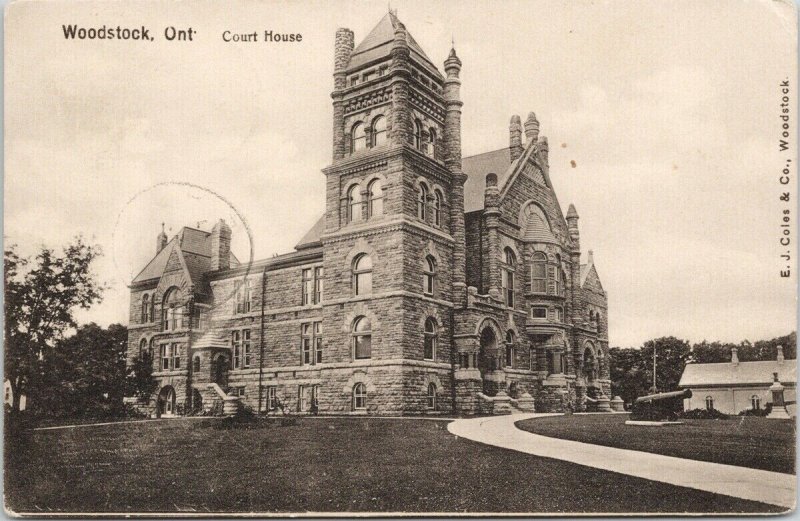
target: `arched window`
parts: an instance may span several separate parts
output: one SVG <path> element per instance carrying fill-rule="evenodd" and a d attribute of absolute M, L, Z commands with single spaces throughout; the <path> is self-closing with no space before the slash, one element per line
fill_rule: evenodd
<path fill-rule="evenodd" d="M 365 410 L 367 406 L 367 391 L 365 383 L 356 383 L 353 389 L 353 410 Z"/>
<path fill-rule="evenodd" d="M 423 292 L 428 295 L 433 295 L 435 288 L 436 263 L 434 258 L 429 254 L 425 259 L 423 282 Z"/>
<path fill-rule="evenodd" d="M 532 260 L 531 277 L 531 289 L 532 293 L 546 293 L 547 287 L 547 276 L 546 255 L 541 252 L 536 252 L 533 256 Z"/>
<path fill-rule="evenodd" d="M 710 410 L 714 409 L 714 400 L 712 396 L 706 396 L 705 400 L 705 404 L 706 410 Z"/>
<path fill-rule="evenodd" d="M 434 223 L 437 227 L 441 226 L 441 219 L 443 196 L 439 190 L 434 190 L 434 205 L 433 209 L 434 215 Z"/>
<path fill-rule="evenodd" d="M 516 259 L 513 251 L 509 248 L 505 248 L 504 253 L 504 264 L 502 268 L 501 278 L 502 292 L 505 302 L 508 307 L 514 307 L 514 275 L 516 267 Z"/>
<path fill-rule="evenodd" d="M 173 330 L 185 327 L 185 307 L 182 301 L 182 293 L 176 286 L 167 291 L 163 299 L 162 312 L 162 322 L 163 330 Z"/>
<path fill-rule="evenodd" d="M 352 329 L 353 341 L 353 353 L 354 359 L 367 359 L 371 358 L 371 323 L 368 318 L 363 316 L 355 319 Z"/>
<path fill-rule="evenodd" d="M 149 317 L 150 309 L 150 298 L 149 294 L 145 294 L 142 296 L 141 307 L 141 322 L 144 323 L 150 322 L 150 315 Z"/>
<path fill-rule="evenodd" d="M 415 148 L 422 151 L 422 123 L 417 119 L 414 123 L 414 128 L 413 143 Z"/>
<path fill-rule="evenodd" d="M 351 153 L 361 150 L 366 148 L 367 145 L 365 128 L 364 124 L 359 122 L 353 125 L 351 132 Z"/>
<path fill-rule="evenodd" d="M 251 306 L 251 291 L 249 281 L 246 279 L 242 281 L 240 280 L 235 281 L 235 313 L 249 313 Z"/>
<path fill-rule="evenodd" d="M 427 151 L 427 155 L 431 157 L 435 157 L 436 139 L 436 132 L 434 128 L 430 128 L 429 131 Z"/>
<path fill-rule="evenodd" d="M 360 186 L 358 185 L 353 185 L 348 189 L 347 196 L 347 222 L 356 222 L 361 220 L 362 216 L 362 206 Z"/>
<path fill-rule="evenodd" d="M 147 340 L 143 338 L 140 342 L 139 347 L 139 356 L 142 357 L 147 350 Z"/>
<path fill-rule="evenodd" d="M 200 371 L 201 367 L 200 357 L 199 356 L 195 356 L 193 360 L 193 364 L 192 371 L 196 373 Z"/>
<path fill-rule="evenodd" d="M 427 217 L 427 209 L 429 190 L 426 184 L 421 183 L 419 187 L 418 196 L 418 218 L 425 221 Z"/>
<path fill-rule="evenodd" d="M 352 281 L 354 296 L 370 294 L 372 291 L 372 272 L 373 264 L 370 256 L 366 254 L 361 254 L 353 261 L 353 277 Z"/>
<path fill-rule="evenodd" d="M 432 410 L 436 410 L 436 386 L 433 382 L 428 384 L 427 401 L 427 408 Z"/>
<path fill-rule="evenodd" d="M 148 355 L 152 358 L 155 352 L 155 338 L 151 338 L 148 348 Z"/>
<path fill-rule="evenodd" d="M 424 338 L 424 354 L 423 358 L 427 360 L 434 360 L 435 358 L 437 343 L 437 327 L 436 322 L 432 317 L 428 317 L 425 323 Z"/>
<path fill-rule="evenodd" d="M 383 189 L 381 180 L 375 179 L 369 183 L 367 191 L 367 218 L 369 218 L 383 214 Z"/>
<path fill-rule="evenodd" d="M 751 398 L 751 408 L 754 410 L 759 410 L 761 409 L 760 404 L 760 397 L 757 395 L 753 395 Z"/>
<path fill-rule="evenodd" d="M 387 138 L 386 123 L 386 118 L 383 116 L 377 116 L 372 123 L 372 146 L 374 147 L 379 146 L 385 143 Z"/>
<path fill-rule="evenodd" d="M 513 367 L 514 355 L 514 335 L 512 331 L 509 331 L 506 336 L 505 367 Z"/>
<path fill-rule="evenodd" d="M 561 291 L 559 294 L 563 297 L 566 293 L 567 280 L 565 271 L 560 269 L 561 273 L 560 277 L 561 279 Z"/>

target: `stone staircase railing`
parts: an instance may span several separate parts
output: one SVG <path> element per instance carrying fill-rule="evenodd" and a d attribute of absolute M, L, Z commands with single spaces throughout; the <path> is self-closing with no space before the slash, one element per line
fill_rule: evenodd
<path fill-rule="evenodd" d="M 221 400 L 223 405 L 222 410 L 222 414 L 225 416 L 230 416 L 234 415 L 238 412 L 241 405 L 240 397 L 231 395 L 224 392 L 218 384 L 215 383 L 211 383 L 207 386 L 215 392 L 219 400 Z"/>

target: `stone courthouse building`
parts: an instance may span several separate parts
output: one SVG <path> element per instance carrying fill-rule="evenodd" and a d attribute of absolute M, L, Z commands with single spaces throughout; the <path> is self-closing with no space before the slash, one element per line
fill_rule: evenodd
<path fill-rule="evenodd" d="M 290 253 L 244 265 L 230 252 L 231 228 L 221 220 L 209 232 L 186 227 L 172 238 L 159 234 L 154 257 L 130 284 L 129 363 L 145 351 L 152 352 L 159 389 L 142 407 L 159 408 L 162 414 L 186 414 L 237 399 L 256 411 L 272 410 L 279 403 L 293 411 L 343 414 L 465 414 L 506 411 L 510 407 L 548 411 L 586 407 L 588 397 L 609 395 L 607 300 L 590 252 L 582 265 L 578 218 L 574 205 L 564 215 L 551 182 L 547 144 L 534 114 L 511 117 L 508 147 L 465 158 L 461 154 L 461 61 L 452 49 L 441 72 L 391 11 L 356 47 L 352 30 L 337 30 L 334 50 L 332 162 L 324 169 L 326 212 Z"/>

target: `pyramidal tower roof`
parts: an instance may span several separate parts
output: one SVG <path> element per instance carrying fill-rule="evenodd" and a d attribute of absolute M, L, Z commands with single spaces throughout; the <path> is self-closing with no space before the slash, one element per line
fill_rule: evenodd
<path fill-rule="evenodd" d="M 378 23 L 356 48 L 351 55 L 348 69 L 358 68 L 371 62 L 388 57 L 391 53 L 395 30 L 400 22 L 395 13 L 390 11 Z M 441 74 L 410 33 L 407 31 L 408 44 L 413 56 L 431 72 L 441 76 Z"/>

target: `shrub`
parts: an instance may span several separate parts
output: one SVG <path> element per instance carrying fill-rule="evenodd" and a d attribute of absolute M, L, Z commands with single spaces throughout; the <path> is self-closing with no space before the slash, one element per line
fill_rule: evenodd
<path fill-rule="evenodd" d="M 715 409 L 701 409 L 696 409 L 690 410 L 688 411 L 684 411 L 678 414 L 678 417 L 684 419 L 727 419 L 730 417 L 728 415 L 719 411 Z"/>
<path fill-rule="evenodd" d="M 764 417 L 770 414 L 772 410 L 772 403 L 767 403 L 765 407 L 760 409 L 747 409 L 739 412 L 738 415 L 741 416 L 747 416 Z"/>

